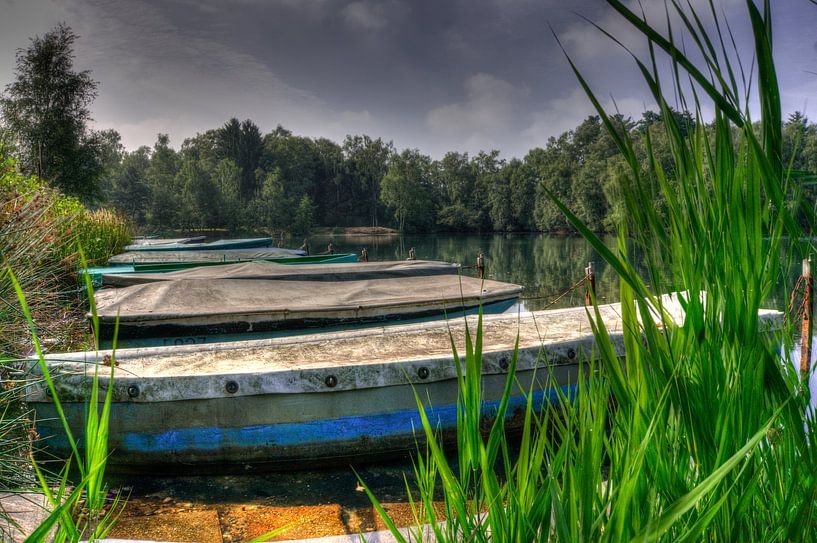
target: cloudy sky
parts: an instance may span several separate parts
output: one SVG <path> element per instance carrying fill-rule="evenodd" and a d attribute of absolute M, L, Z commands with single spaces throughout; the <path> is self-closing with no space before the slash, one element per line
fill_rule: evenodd
<path fill-rule="evenodd" d="M 223 124 L 229 117 L 251 118 L 266 132 L 280 124 L 298 134 L 342 141 L 346 134 L 364 134 L 393 141 L 398 148 L 416 148 L 437 158 L 449 150 L 476 152 L 481 149 L 499 149 L 504 157 L 520 156 L 580 122 L 591 110 L 551 32 L 551 26 L 607 105 L 634 117 L 652 105 L 626 54 L 585 20 L 582 15 L 612 32 L 640 54 L 645 45 L 599 0 L 0 0 L 0 88 L 13 79 L 15 50 L 63 20 L 81 36 L 76 45 L 77 67 L 90 69 L 100 88 L 92 109 L 96 127 L 118 129 L 127 148 L 153 144 L 158 132 L 168 133 L 177 148 L 185 137 Z M 784 111 L 804 110 L 817 121 L 817 5 L 808 0 L 774 0 L 777 57 Z M 729 20 L 747 64 L 752 62 L 744 0 L 714 0 Z M 660 20 L 664 13 L 663 0 L 642 0 L 649 16 Z"/>

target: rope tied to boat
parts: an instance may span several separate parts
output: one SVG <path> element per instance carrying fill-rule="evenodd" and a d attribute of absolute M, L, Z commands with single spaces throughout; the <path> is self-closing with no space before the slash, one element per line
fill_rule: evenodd
<path fill-rule="evenodd" d="M 548 299 L 555 295 L 558 296 L 557 297 L 545 305 L 545 308 L 555 305 L 566 296 L 589 282 L 589 276 L 586 275 L 576 283 L 564 291 L 560 293 L 546 295 L 536 296 L 520 297 L 520 300 L 535 300 Z"/>

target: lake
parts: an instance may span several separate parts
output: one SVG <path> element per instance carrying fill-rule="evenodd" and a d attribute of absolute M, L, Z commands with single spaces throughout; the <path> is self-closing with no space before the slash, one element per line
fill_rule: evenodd
<path fill-rule="evenodd" d="M 370 260 L 405 260 L 411 248 L 415 249 L 417 259 L 436 260 L 461 263 L 465 275 L 477 276 L 477 271 L 473 268 L 480 250 L 485 254 L 486 278 L 524 285 L 523 309 L 534 310 L 583 305 L 584 288 L 578 288 L 554 304 L 553 301 L 583 278 L 585 267 L 592 261 L 595 268 L 597 291 L 600 303 L 618 301 L 618 277 L 590 245 L 581 237 L 540 234 L 507 234 L 461 235 L 439 234 L 435 235 L 373 236 L 354 237 L 332 236 L 315 236 L 308 239 L 312 253 L 324 251 L 331 240 L 337 252 L 359 252 L 366 247 Z M 614 247 L 616 238 L 610 236 L 603 238 L 609 247 Z"/>

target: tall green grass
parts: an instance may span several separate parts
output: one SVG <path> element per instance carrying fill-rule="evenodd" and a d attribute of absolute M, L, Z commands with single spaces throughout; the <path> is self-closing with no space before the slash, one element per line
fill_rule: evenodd
<path fill-rule="evenodd" d="M 791 345 L 793 331 L 790 325 L 775 337 L 759 332 L 758 312 L 788 270 L 782 240 L 789 238 L 796 247 L 803 234 L 792 210 L 811 227 L 815 213 L 797 199 L 798 187 L 782 161 L 780 94 L 773 60 L 770 3 L 745 5 L 755 47 L 751 71 L 738 55 L 730 26 L 711 1 L 701 12 L 673 0 L 667 3 L 667 31 L 663 33 L 620 1 L 607 1 L 650 46 L 647 60 L 632 56 L 661 112 L 674 160 L 674 177 L 667 175 L 647 144 L 651 167 L 642 170 L 628 135 L 620 132 L 573 61 L 569 63 L 629 166 L 620 179 L 627 221 L 620 225 L 618 250 L 610 250 L 554 196 L 557 206 L 620 276 L 625 357 L 617 358 L 596 306 L 590 310 L 599 358 L 598 369 L 590 364 L 574 395 L 540 411 L 529 403 L 526 413 L 534 430 L 524 429 L 518 455 L 509 454 L 500 414 L 486 441 L 472 421 L 480 419 L 481 328 L 466 346 L 465 379 L 460 378 L 457 472 L 434 434 L 434 421 L 422 419 L 429 452 L 416 460 L 416 476 L 420 499 L 416 506 L 417 524 L 430 524 L 438 541 L 811 541 L 817 539 L 817 451 L 817 423 L 798 371 L 778 345 Z M 676 325 L 663 313 L 661 292 L 684 291 L 685 318 Z M 696 112 L 696 128 L 684 138 L 669 106 Z M 630 238 L 648 265 L 646 276 L 638 275 L 625 243 Z M 447 520 L 442 526 L 431 505 L 436 492 L 442 494 Z M 667 200 L 666 212 L 660 214 L 649 204 L 657 190 Z M 708 123 L 701 113 L 705 106 L 715 109 L 714 119 Z M 749 115 L 754 108 L 760 111 L 759 125 Z M 668 83 L 660 67 L 670 66 Z M 386 520 L 400 541 L 406 539 Z M 675 41 L 683 33 L 685 48 Z M 751 102 L 754 84 L 758 103 Z"/>
<path fill-rule="evenodd" d="M 110 498 L 105 482 L 105 471 L 108 455 L 108 427 L 113 389 L 111 385 L 116 367 L 115 350 L 111 353 L 110 370 L 104 395 L 100 390 L 100 363 L 94 364 L 83 433 L 84 445 L 81 453 L 77 438 L 74 434 L 64 412 L 51 374 L 38 338 L 37 328 L 28 305 L 22 286 L 9 266 L 4 270 L 13 286 L 32 338 L 40 378 L 45 382 L 73 452 L 58 474 L 47 473 L 41 467 L 32 448 L 25 451 L 16 451 L 19 458 L 21 452 L 26 452 L 30 465 L 36 475 L 40 490 L 47 500 L 51 511 L 46 520 L 29 535 L 25 541 L 33 543 L 49 541 L 59 543 L 101 539 L 110 531 L 124 504 L 117 492 Z M 87 278 L 86 287 L 93 315 L 92 324 L 94 331 L 98 333 L 98 325 L 91 282 Z M 23 490 L 31 488 L 30 481 L 18 481 L 18 487 L 7 490 Z M 73 470 L 79 473 L 79 480 L 69 484 L 69 474 Z M 79 259 L 82 265 L 86 265 L 83 252 L 78 249 Z"/>

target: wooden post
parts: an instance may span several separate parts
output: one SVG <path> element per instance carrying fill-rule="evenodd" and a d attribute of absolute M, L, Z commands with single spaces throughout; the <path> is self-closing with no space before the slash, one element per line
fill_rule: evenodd
<path fill-rule="evenodd" d="M 596 293 L 595 282 L 595 276 L 593 264 L 592 262 L 589 262 L 587 267 L 585 268 L 586 280 L 588 284 L 585 296 L 585 305 L 591 305 L 592 301 L 591 292 L 594 297 Z"/>
<path fill-rule="evenodd" d="M 481 249 L 478 254 L 476 262 L 476 266 L 478 273 L 479 279 L 484 279 L 485 275 L 485 264 L 484 255 Z"/>
<path fill-rule="evenodd" d="M 802 277 L 804 285 L 803 314 L 801 333 L 801 356 L 800 371 L 803 378 L 808 379 L 810 371 L 810 365 L 812 341 L 812 317 L 813 303 L 812 299 L 813 283 L 811 268 L 811 256 L 802 261 Z"/>

